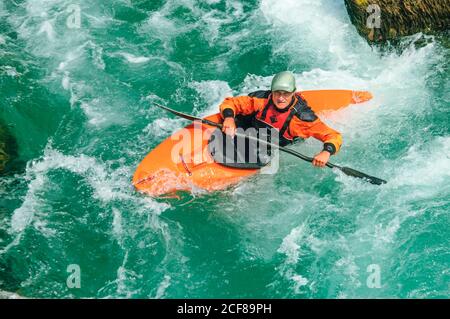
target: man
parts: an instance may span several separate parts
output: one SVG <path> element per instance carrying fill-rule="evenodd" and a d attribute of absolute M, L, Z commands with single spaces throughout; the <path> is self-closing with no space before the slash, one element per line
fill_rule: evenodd
<path fill-rule="evenodd" d="M 236 116 L 245 116 L 250 117 L 252 126 L 256 128 L 267 128 L 277 130 L 279 137 L 279 145 L 284 146 L 294 142 L 294 138 L 305 138 L 314 137 L 324 143 L 323 150 L 315 156 L 312 164 L 317 167 L 324 167 L 332 155 L 339 151 L 342 143 L 342 137 L 340 133 L 330 128 L 321 121 L 307 104 L 299 92 L 295 92 L 296 88 L 295 78 L 292 73 L 286 71 L 276 74 L 271 82 L 271 91 L 257 91 L 246 96 L 232 97 L 226 98 L 220 106 L 220 111 L 224 119 L 223 124 L 223 132 L 228 135 L 234 136 L 236 131 Z"/>

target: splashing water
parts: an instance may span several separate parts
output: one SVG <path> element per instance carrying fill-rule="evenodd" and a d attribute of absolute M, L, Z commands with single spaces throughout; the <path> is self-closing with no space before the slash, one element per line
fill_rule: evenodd
<path fill-rule="evenodd" d="M 449 296 L 450 164 L 448 50 L 438 39 L 428 38 L 424 46 L 414 44 L 425 36 L 417 35 L 404 40 L 411 43 L 402 53 L 382 53 L 366 44 L 349 21 L 343 1 L 291 0 L 225 1 L 78 1 L 78 8 L 67 0 L 23 0 L 0 2 L 0 118 L 10 126 L 18 144 L 17 169 L 0 177 L 0 289 L 31 297 L 158 298 L 232 297 L 263 298 L 436 298 Z M 283 155 L 278 174 L 257 176 L 221 193 L 182 195 L 182 200 L 152 199 L 135 192 L 130 181 L 138 162 L 155 146 L 186 123 L 151 107 L 152 100 L 198 116 L 214 112 L 224 97 L 267 88 L 274 73 L 287 69 L 294 71 L 300 89 L 351 89 L 372 91 L 374 100 L 327 115 L 326 122 L 344 135 L 344 146 L 332 161 L 387 179 L 389 183 L 378 188 L 331 170 L 317 170 L 296 159 Z M 81 275 L 80 288 L 70 288 L 68 266 L 79 265 Z M 318 141 L 306 141 L 298 149 L 311 156 L 321 147 Z"/>

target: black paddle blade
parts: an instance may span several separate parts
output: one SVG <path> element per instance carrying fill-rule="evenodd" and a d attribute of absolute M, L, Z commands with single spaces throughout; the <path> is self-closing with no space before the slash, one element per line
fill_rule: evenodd
<path fill-rule="evenodd" d="M 380 185 L 387 183 L 385 180 L 372 176 L 366 174 L 348 167 L 340 167 L 339 169 L 347 175 L 354 177 L 368 180 L 371 184 Z"/>

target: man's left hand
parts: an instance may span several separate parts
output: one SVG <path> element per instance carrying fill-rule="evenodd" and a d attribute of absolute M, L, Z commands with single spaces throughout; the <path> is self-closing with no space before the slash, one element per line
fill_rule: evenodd
<path fill-rule="evenodd" d="M 317 154 L 314 158 L 312 162 L 313 165 L 317 167 L 325 167 L 325 166 L 329 159 L 331 155 L 328 151 L 322 151 L 321 153 Z"/>

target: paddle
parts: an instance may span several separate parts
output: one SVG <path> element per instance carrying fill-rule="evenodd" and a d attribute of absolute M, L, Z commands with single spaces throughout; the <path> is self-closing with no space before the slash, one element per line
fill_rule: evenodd
<path fill-rule="evenodd" d="M 340 170 L 345 174 L 349 176 L 366 180 L 372 184 L 379 185 L 386 183 L 386 181 L 376 177 L 368 175 L 364 173 L 348 167 L 343 167 L 329 162 L 325 165 L 331 168 L 336 168 Z M 286 153 L 290 154 L 308 162 L 312 162 L 313 158 L 304 155 L 288 148 L 277 145 L 254 137 L 240 134 L 241 133 L 236 132 L 236 136 L 253 140 L 269 145 L 278 149 Z M 215 127 L 222 128 L 222 124 L 214 122 L 187 114 L 180 112 L 159 104 L 154 103 L 154 105 L 165 110 L 170 112 L 180 117 L 193 121 L 200 121 L 205 124 L 207 124 Z"/>

